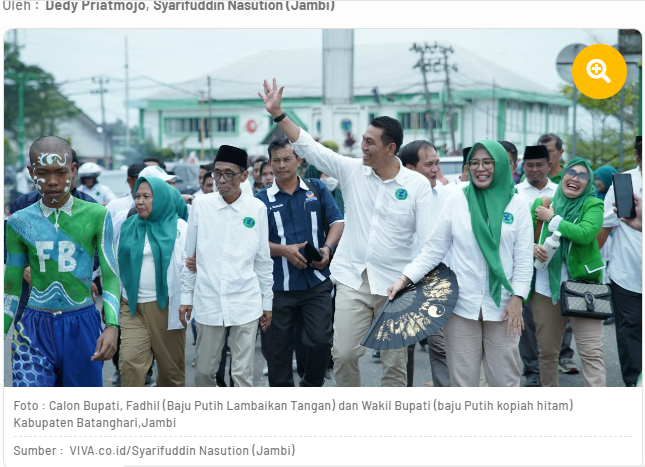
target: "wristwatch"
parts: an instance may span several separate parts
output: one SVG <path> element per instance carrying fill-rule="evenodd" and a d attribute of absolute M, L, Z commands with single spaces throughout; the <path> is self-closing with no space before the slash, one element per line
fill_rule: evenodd
<path fill-rule="evenodd" d="M 332 259 L 335 253 L 336 248 L 329 244 L 326 244 L 322 247 L 325 248 L 325 247 L 329 248 L 330 252 L 330 260 Z"/>

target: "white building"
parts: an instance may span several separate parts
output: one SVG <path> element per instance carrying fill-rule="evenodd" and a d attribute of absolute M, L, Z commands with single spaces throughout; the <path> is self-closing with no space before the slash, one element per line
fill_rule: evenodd
<path fill-rule="evenodd" d="M 404 143 L 417 139 L 429 139 L 425 127 L 425 101 L 420 70 L 413 68 L 419 56 L 410 50 L 410 44 L 387 44 L 383 45 L 356 45 L 354 49 L 353 105 L 322 106 L 323 48 L 264 51 L 211 72 L 213 148 L 226 144 L 244 148 L 252 155 L 266 154 L 267 144 L 278 131 L 257 95 L 264 79 L 277 78 L 279 85 L 285 86 L 283 107 L 293 121 L 321 140 L 334 140 L 346 155 L 351 151 L 342 145 L 349 130 L 357 141 L 351 155 L 359 156 L 361 135 L 374 117 L 386 115 L 399 119 L 404 129 Z M 541 134 L 548 132 L 567 133 L 569 100 L 511 71 L 512 63 L 506 68 L 488 61 L 460 47 L 452 46 L 454 51 L 449 61 L 458 67 L 450 76 L 454 109 L 454 131 L 457 152 L 481 139 L 507 140 L 515 143 L 522 155 L 524 145 L 534 145 Z M 157 146 L 199 151 L 201 146 L 199 139 L 202 117 L 208 129 L 208 104 L 200 105 L 199 95 L 207 92 L 207 76 L 202 76 L 176 86 L 182 90 L 169 89 L 153 94 L 149 98 L 131 103 L 139 110 L 139 138 L 151 137 Z M 434 140 L 437 145 L 453 149 L 443 104 L 447 97 L 444 87 L 445 74 L 440 71 L 428 76 L 434 124 Z M 204 146 L 207 158 L 211 141 L 207 137 Z M 378 88 L 380 104 L 373 95 L 373 88 Z"/>
<path fill-rule="evenodd" d="M 56 124 L 58 131 L 56 135 L 71 142 L 71 146 L 76 152 L 82 162 L 87 162 L 91 161 L 104 163 L 104 145 L 102 133 L 100 131 L 100 126 L 81 110 L 78 115 L 68 120 L 57 120 Z M 29 148 L 34 141 L 27 139 L 25 142 L 25 153 L 27 153 Z M 111 148 L 108 143 L 108 155 L 110 155 Z"/>

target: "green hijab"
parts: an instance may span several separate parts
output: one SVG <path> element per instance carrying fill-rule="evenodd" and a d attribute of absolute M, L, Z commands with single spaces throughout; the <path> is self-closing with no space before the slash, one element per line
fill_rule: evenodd
<path fill-rule="evenodd" d="M 165 309 L 168 303 L 168 295 L 167 272 L 176 241 L 178 218 L 187 219 L 187 209 L 186 204 L 178 191 L 159 178 L 147 177 L 139 177 L 135 186 L 135 195 L 144 180 L 150 185 L 153 195 L 153 203 L 151 212 L 148 218 L 144 219 L 137 215 L 130 216 L 124 223 L 121 230 L 118 254 L 121 281 L 127 293 L 130 313 L 133 317 L 136 310 L 145 238 L 147 234 L 152 251 L 155 267 L 157 302 L 160 309 Z M 184 206 L 178 203 L 180 199 Z"/>
<path fill-rule="evenodd" d="M 503 216 L 505 211 L 515 192 L 507 152 L 501 144 L 492 140 L 484 140 L 475 144 L 468 155 L 468 162 L 476 150 L 482 148 L 486 150 L 495 161 L 495 167 L 492 180 L 488 188 L 483 190 L 476 187 L 469 172 L 470 183 L 463 190 L 467 199 L 471 218 L 472 228 L 477 242 L 489 268 L 489 291 L 494 302 L 499 308 L 501 301 L 501 287 L 503 286 L 512 294 L 514 293 L 502 266 L 499 249 Z"/>
<path fill-rule="evenodd" d="M 563 220 L 573 223 L 580 217 L 584 203 L 589 198 L 594 198 L 595 188 L 593 181 L 594 179 L 594 173 L 589 163 L 582 158 L 575 158 L 564 167 L 562 179 L 559 184 L 555 194 L 552 199 L 552 202 L 555 215 L 561 216 Z M 560 294 L 562 261 L 564 260 L 570 275 L 569 258 L 569 253 L 571 241 L 565 237 L 561 237 L 559 247 L 554 254 L 548 266 L 550 288 L 553 305 L 557 303 Z M 564 171 L 576 165 L 583 165 L 587 170 L 590 175 L 590 180 L 585 188 L 578 197 L 571 199 L 565 196 L 562 190 L 562 185 L 564 178 Z M 547 228 L 547 233 L 545 240 L 552 234 Z"/>
<path fill-rule="evenodd" d="M 595 197 L 604 201 L 607 192 L 612 185 L 613 181 L 612 174 L 618 173 L 616 169 L 609 165 L 604 165 L 599 167 L 598 167 L 594 173 L 594 176 L 600 179 L 603 184 L 605 188 L 604 192 L 595 191 Z M 592 178 L 592 182 L 595 180 Z"/>
<path fill-rule="evenodd" d="M 310 164 L 307 168 L 305 172 L 305 178 L 310 179 L 321 179 L 322 172 L 315 167 L 314 165 Z M 341 189 L 337 187 L 332 193 L 337 205 L 342 214 L 344 214 L 344 201 Z"/>

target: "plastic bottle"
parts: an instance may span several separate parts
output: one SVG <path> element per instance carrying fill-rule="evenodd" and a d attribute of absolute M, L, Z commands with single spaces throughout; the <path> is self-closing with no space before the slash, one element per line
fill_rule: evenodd
<path fill-rule="evenodd" d="M 537 257 L 534 261 L 534 266 L 537 270 L 541 270 L 546 269 L 554 254 L 560 245 L 561 232 L 555 231 L 550 237 L 546 239 L 544 244 L 542 245 L 547 251 L 547 259 L 545 263 L 541 262 Z"/>

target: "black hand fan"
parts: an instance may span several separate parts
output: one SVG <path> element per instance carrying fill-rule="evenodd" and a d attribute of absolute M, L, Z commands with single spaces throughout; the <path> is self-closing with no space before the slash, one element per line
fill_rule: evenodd
<path fill-rule="evenodd" d="M 441 263 L 417 283 L 409 285 L 403 290 L 398 293 L 392 301 L 387 301 L 375 319 L 360 345 L 377 350 L 385 350 L 402 348 L 416 343 L 433 334 L 446 323 L 456 304 L 458 296 L 458 286 L 455 274 L 445 265 Z"/>

